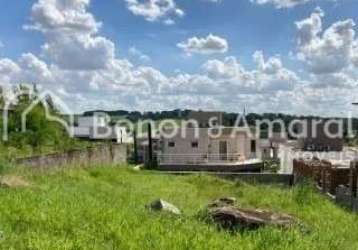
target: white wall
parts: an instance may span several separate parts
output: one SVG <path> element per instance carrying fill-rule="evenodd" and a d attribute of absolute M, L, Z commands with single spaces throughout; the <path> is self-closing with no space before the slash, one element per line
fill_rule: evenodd
<path fill-rule="evenodd" d="M 175 136 L 174 137 L 169 139 L 163 138 L 163 154 L 184 155 L 199 155 L 208 154 L 208 150 L 209 140 L 208 134 L 204 132 L 199 134 L 201 135 L 200 136 L 196 138 L 195 135 L 195 129 L 191 129 L 190 128 L 186 129 L 186 134 L 185 138 L 180 135 L 180 133 Z M 198 148 L 193 148 L 192 146 L 192 142 L 198 142 Z M 175 143 L 175 147 L 169 147 L 169 142 L 173 142 Z"/>
<path fill-rule="evenodd" d="M 130 141 L 129 134 L 128 136 L 127 131 L 125 127 L 120 127 L 116 126 L 115 128 L 114 126 L 115 135 L 117 139 L 117 143 L 129 143 Z"/>
<path fill-rule="evenodd" d="M 78 127 L 92 127 L 96 126 L 99 127 L 104 127 L 107 125 L 106 122 L 106 118 L 101 116 L 92 116 L 88 117 L 79 117 L 78 120 Z"/>
<path fill-rule="evenodd" d="M 247 160 L 252 158 L 251 149 L 251 139 L 246 132 L 236 132 L 233 138 L 231 135 L 224 135 L 218 138 L 210 138 L 207 129 L 199 129 L 199 137 L 195 138 L 195 129 L 189 128 L 185 129 L 186 135 L 185 137 L 178 134 L 172 138 L 163 138 L 163 142 L 162 151 L 164 159 L 169 159 L 171 155 L 172 160 L 182 157 L 186 159 L 194 159 L 196 155 L 198 159 L 199 158 L 203 158 L 208 155 L 215 157 L 220 155 L 220 141 L 226 141 L 228 148 L 227 148 L 229 159 L 236 156 L 243 160 Z M 259 149 L 259 142 L 260 141 L 256 140 L 256 156 L 260 156 Z M 199 144 L 197 148 L 192 148 L 192 142 L 195 142 L 196 140 Z M 175 142 L 175 147 L 169 147 L 169 142 Z"/>
<path fill-rule="evenodd" d="M 88 138 L 90 134 L 90 128 L 88 127 L 73 127 L 74 137 L 81 138 Z"/>

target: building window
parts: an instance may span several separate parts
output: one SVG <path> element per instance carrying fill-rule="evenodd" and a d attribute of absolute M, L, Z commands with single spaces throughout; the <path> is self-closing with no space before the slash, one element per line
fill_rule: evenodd
<path fill-rule="evenodd" d="M 256 140 L 251 140 L 251 153 L 256 153 Z"/>
<path fill-rule="evenodd" d="M 191 143 L 192 148 L 198 148 L 199 145 L 197 141 Z"/>
<path fill-rule="evenodd" d="M 172 142 L 172 141 L 168 143 L 168 147 L 175 147 L 175 142 Z"/>

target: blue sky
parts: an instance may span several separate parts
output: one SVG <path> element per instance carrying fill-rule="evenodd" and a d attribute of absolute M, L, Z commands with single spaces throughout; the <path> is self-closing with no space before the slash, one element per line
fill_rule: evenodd
<path fill-rule="evenodd" d="M 335 24 L 349 20 L 358 23 L 358 0 L 301 0 L 302 4 L 281 7 L 276 0 L 252 0 L 222 0 L 218 2 L 206 0 L 32 0 L 3 1 L 0 11 L 0 60 L 8 59 L 19 66 L 19 72 L 0 70 L 0 80 L 6 81 L 35 81 L 52 91 L 59 91 L 59 95 L 79 111 L 89 108 L 128 109 L 160 109 L 183 108 L 221 109 L 229 111 L 236 111 L 258 99 L 263 103 L 256 107 L 252 105 L 252 111 L 258 112 L 279 111 L 291 113 L 326 113 L 339 114 L 347 109 L 350 100 L 355 100 L 356 96 L 351 94 L 347 100 L 338 100 L 330 96 L 320 103 L 316 100 L 332 93 L 336 87 L 344 95 L 343 88 L 334 83 L 342 81 L 348 94 L 358 83 L 358 77 L 354 72 L 357 50 L 357 38 L 355 34 L 349 44 L 338 45 L 328 54 L 330 39 L 339 39 L 336 35 L 324 38 L 323 33 Z M 299 30 L 295 22 L 307 20 L 310 31 L 316 29 L 310 21 L 317 17 L 323 25 L 316 37 L 303 46 L 298 45 L 300 37 L 304 37 L 306 29 Z M 189 38 L 201 39 L 206 47 L 211 33 L 222 50 L 215 48 L 208 51 L 204 48 L 185 50 L 179 43 L 189 46 Z M 175 5 L 167 14 L 151 17 L 143 2 L 155 4 L 161 1 Z M 40 78 L 36 78 L 25 64 L 33 62 L 32 64 L 49 71 Z M 102 24 L 97 26 L 93 23 L 90 31 L 71 30 L 75 21 L 84 27 L 87 20 Z M 302 102 L 301 108 L 288 105 L 284 97 L 296 96 L 299 92 L 304 94 L 295 101 Z M 342 49 L 349 54 L 339 59 L 340 65 L 329 65 L 330 54 L 342 54 Z M 106 66 L 92 65 L 86 68 L 86 61 L 101 58 Z M 261 68 L 252 56 L 260 50 L 264 60 Z M 52 7 L 68 20 L 57 23 Z M 68 15 L 77 12 L 85 16 L 84 20 L 71 19 Z M 82 58 L 83 67 L 71 62 L 72 53 L 75 59 Z M 344 27 L 348 31 L 356 32 L 356 27 L 352 24 Z M 274 75 L 268 72 L 272 65 L 277 68 Z M 131 69 L 123 66 L 124 62 L 131 64 Z M 153 101 L 148 92 L 158 97 Z M 133 9 L 144 12 L 148 15 L 136 13 Z M 317 63 L 328 67 L 318 69 Z M 98 42 L 96 38 L 103 38 L 106 42 Z M 88 50 L 87 44 L 96 44 Z M 46 20 L 41 18 L 43 14 L 48 15 Z M 172 12 L 179 9 L 184 14 Z M 46 43 L 51 49 L 43 49 Z M 77 39 L 87 45 L 78 44 Z M 292 0 L 282 0 L 288 4 Z M 39 7 L 35 13 L 33 6 Z M 350 40 L 342 35 L 342 40 Z M 170 19 L 170 25 L 164 22 Z M 227 87 L 227 93 L 221 91 Z M 332 111 L 332 105 L 338 106 Z M 309 99 L 307 93 L 313 94 Z"/>

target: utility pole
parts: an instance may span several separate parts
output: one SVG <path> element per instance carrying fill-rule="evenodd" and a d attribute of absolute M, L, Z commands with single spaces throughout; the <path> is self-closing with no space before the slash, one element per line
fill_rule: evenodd
<path fill-rule="evenodd" d="M 152 128 L 151 123 L 148 123 L 148 140 L 149 144 L 148 146 L 149 162 L 151 165 L 153 162 L 153 155 L 152 140 Z"/>
<path fill-rule="evenodd" d="M 133 135 L 134 151 L 134 163 L 137 164 L 138 162 L 138 151 L 137 138 L 137 134 L 136 130 L 133 131 Z"/>

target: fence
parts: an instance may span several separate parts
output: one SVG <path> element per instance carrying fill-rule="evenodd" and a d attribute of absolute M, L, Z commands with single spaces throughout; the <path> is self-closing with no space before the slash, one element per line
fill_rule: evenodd
<path fill-rule="evenodd" d="M 14 160 L 16 164 L 26 166 L 26 167 L 41 168 L 59 167 L 68 166 L 79 166 L 79 167 L 95 165 L 112 164 L 122 164 L 126 162 L 127 158 L 127 149 L 126 145 L 122 144 L 105 144 L 107 145 L 102 145 L 91 148 L 82 149 L 78 150 L 71 150 L 66 152 L 60 153 L 56 153 L 47 155 L 43 155 L 18 159 Z"/>
<path fill-rule="evenodd" d="M 223 164 L 242 163 L 246 162 L 244 158 L 238 154 L 160 154 L 158 157 L 159 164 L 183 164 L 188 165 L 192 164 L 194 165 L 201 164 Z"/>
<path fill-rule="evenodd" d="M 293 164 L 294 182 L 296 183 L 307 178 L 312 179 L 320 190 L 324 193 L 328 194 L 335 199 L 338 204 L 351 208 L 358 211 L 358 199 L 357 195 L 358 177 L 358 162 L 351 162 L 350 166 L 333 165 L 327 161 L 316 159 L 307 161 L 302 159 L 294 160 Z"/>

